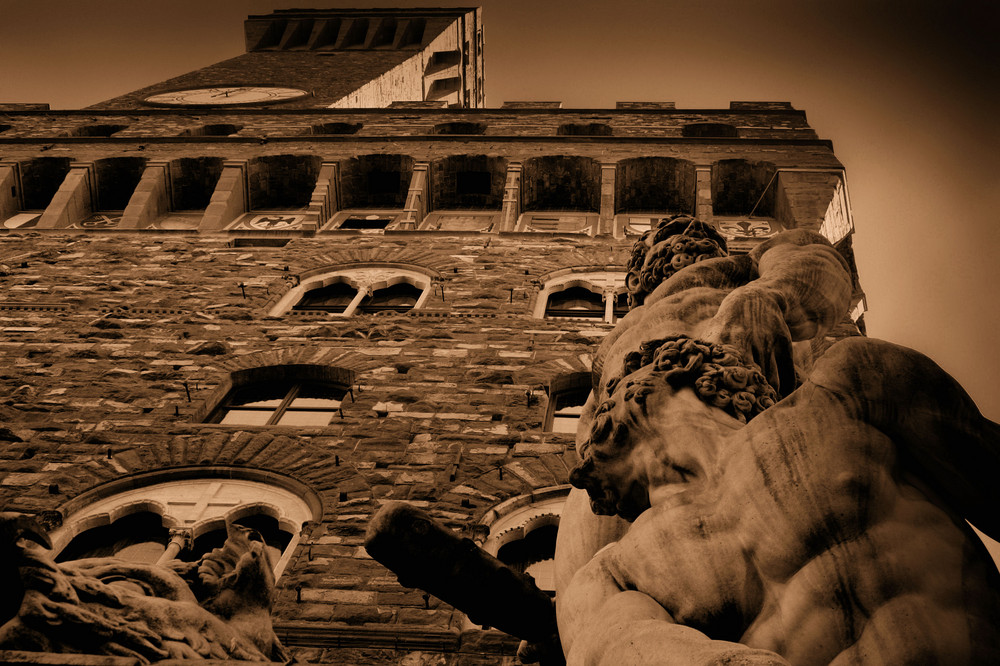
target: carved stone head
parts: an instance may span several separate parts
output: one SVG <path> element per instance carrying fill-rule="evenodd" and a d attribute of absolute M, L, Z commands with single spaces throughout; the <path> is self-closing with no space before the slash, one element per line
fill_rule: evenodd
<path fill-rule="evenodd" d="M 628 266 L 626 285 L 629 292 L 629 304 L 631 308 L 638 307 L 658 285 L 682 268 L 705 259 L 728 256 L 726 241 L 713 227 L 687 215 L 675 215 L 660 222 L 655 228 L 648 231 L 634 244 Z"/>

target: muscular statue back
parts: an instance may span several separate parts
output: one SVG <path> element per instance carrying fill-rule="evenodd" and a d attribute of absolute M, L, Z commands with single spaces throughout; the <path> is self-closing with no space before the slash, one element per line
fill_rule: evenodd
<path fill-rule="evenodd" d="M 980 505 L 996 495 L 988 476 L 997 470 L 1000 428 L 982 417 L 958 385 L 927 358 L 904 348 L 859 337 L 838 342 L 808 369 L 808 379 L 795 386 L 792 343 L 824 333 L 834 312 L 846 311 L 837 285 L 812 284 L 825 295 L 806 303 L 788 287 L 788 275 L 750 275 L 749 287 L 728 288 L 712 269 L 694 266 L 676 275 L 600 350 L 598 370 L 601 374 L 579 440 L 582 463 L 573 474 L 574 490 L 561 523 L 557 557 L 559 634 L 570 663 L 971 664 L 1000 662 L 1000 579 L 984 548 L 963 519 L 968 517 L 989 532 L 997 527 Z M 781 259 L 805 260 L 802 273 L 837 275 L 828 251 L 797 246 Z M 764 388 L 747 386 L 743 364 L 758 374 Z M 773 384 L 782 384 L 776 405 L 760 397 Z M 734 368 L 725 366 L 720 348 L 739 356 Z M 690 370 L 702 361 L 709 370 Z"/>

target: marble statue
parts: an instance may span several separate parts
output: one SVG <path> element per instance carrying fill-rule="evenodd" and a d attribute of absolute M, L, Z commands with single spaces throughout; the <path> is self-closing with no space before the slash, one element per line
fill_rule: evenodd
<path fill-rule="evenodd" d="M 994 509 L 1000 499 L 1000 426 L 983 418 L 961 387 L 931 360 L 909 349 L 859 336 L 824 345 L 824 337 L 847 313 L 853 286 L 846 263 L 822 237 L 803 231 L 784 232 L 742 257 L 725 257 L 724 242 L 711 228 L 691 218 L 677 217 L 648 232 L 635 246 L 627 279 L 633 310 L 602 344 L 594 363 L 594 387 L 576 439 L 581 462 L 570 475 L 574 486 L 560 523 L 556 557 L 558 632 L 569 664 L 1000 664 L 1000 575 L 966 519 L 992 536 L 1000 536 Z"/>
<path fill-rule="evenodd" d="M 284 661 L 288 658 L 272 629 L 270 614 L 274 591 L 274 578 L 263 543 L 253 530 L 230 524 L 225 544 L 192 563 L 177 562 L 170 566 L 139 564 L 115 558 L 93 558 L 61 563 L 53 561 L 46 535 L 31 519 L 19 514 L 4 513 L 0 515 L 0 548 L 4 601 L 0 609 L 0 649 L 133 657 L 145 663 L 169 659 L 233 659 L 255 661 Z"/>

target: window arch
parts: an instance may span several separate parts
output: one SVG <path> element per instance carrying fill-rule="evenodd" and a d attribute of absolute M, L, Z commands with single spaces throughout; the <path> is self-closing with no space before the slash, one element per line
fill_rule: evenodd
<path fill-rule="evenodd" d="M 432 279 L 428 274 L 408 268 L 385 266 L 357 266 L 326 272 L 303 279 L 299 286 L 288 292 L 268 313 L 272 316 L 279 316 L 289 311 L 309 312 L 324 312 L 332 316 L 350 316 L 356 314 L 370 314 L 380 312 L 404 312 L 421 307 L 429 297 Z"/>
<path fill-rule="evenodd" d="M 66 516 L 62 526 L 50 534 L 57 560 L 64 561 L 88 557 L 112 556 L 140 563 L 164 563 L 174 560 L 192 561 L 224 543 L 227 523 L 254 528 L 262 538 L 276 577 L 282 573 L 298 541 L 303 524 L 321 517 L 321 503 L 318 497 L 301 483 L 278 474 L 239 468 L 181 468 L 174 470 L 136 475 L 105 484 L 70 501 L 63 509 Z"/>
<path fill-rule="evenodd" d="M 249 368 L 232 373 L 230 383 L 223 397 L 208 413 L 206 422 L 224 425 L 255 426 L 307 426 L 320 427 L 329 425 L 336 415 L 342 416 L 342 402 L 351 389 L 352 374 L 340 368 L 320 365 L 300 364 L 287 364 Z"/>
<path fill-rule="evenodd" d="M 621 294 L 625 293 L 625 272 L 595 271 L 593 272 L 576 272 L 562 275 L 547 281 L 538 298 L 534 315 L 537 318 L 562 318 L 585 319 L 613 323 L 624 314 L 620 307 Z"/>
<path fill-rule="evenodd" d="M 557 529 L 565 501 L 570 489 L 569 485 L 538 489 L 530 494 L 512 498 L 491 509 L 480 522 L 490 528 L 482 548 L 515 570 L 527 573 L 533 577 L 539 588 L 551 595 L 555 595 L 555 576 L 554 559 Z"/>

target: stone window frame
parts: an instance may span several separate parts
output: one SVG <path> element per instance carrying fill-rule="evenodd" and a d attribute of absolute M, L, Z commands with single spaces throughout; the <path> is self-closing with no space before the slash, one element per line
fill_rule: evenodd
<path fill-rule="evenodd" d="M 256 382 L 233 388 L 213 410 L 207 422 L 223 425 L 245 426 L 326 427 L 330 423 L 305 425 L 281 423 L 283 419 L 291 413 L 307 411 L 325 413 L 330 413 L 330 420 L 336 412 L 343 418 L 341 402 L 347 395 L 350 388 L 339 384 L 313 381 L 299 378 L 295 378 L 281 382 L 266 382 L 270 386 L 284 392 L 278 404 L 272 407 L 247 406 L 253 403 L 234 402 L 241 389 L 265 383 Z M 295 406 L 295 402 L 303 391 L 315 392 L 318 388 L 329 395 L 328 400 L 336 400 L 336 406 L 314 406 L 310 409 Z M 226 417 L 237 410 L 270 414 L 265 423 L 257 424 L 235 422 L 225 423 Z"/>
<path fill-rule="evenodd" d="M 224 527 L 227 523 L 252 515 L 264 515 L 275 519 L 280 529 L 292 535 L 277 562 L 272 563 L 276 580 L 283 573 L 301 539 L 303 529 L 307 524 L 320 521 L 323 514 L 322 500 L 311 488 L 293 478 L 270 471 L 248 468 L 211 465 L 157 470 L 130 475 L 97 486 L 71 499 L 59 509 L 64 518 L 61 525 L 49 533 L 55 557 L 78 536 L 93 528 L 110 525 L 120 518 L 146 511 L 160 515 L 170 536 L 166 549 L 156 563 L 163 564 L 175 559 L 177 554 L 201 535 Z M 223 508 L 192 524 L 185 524 L 170 514 L 171 510 L 162 500 L 164 494 L 185 498 L 192 488 L 206 484 L 251 484 L 261 487 L 254 490 L 255 500 Z M 149 494 L 158 495 L 160 499 L 149 499 Z"/>
<path fill-rule="evenodd" d="M 422 291 L 411 310 L 421 309 L 429 298 L 435 276 L 411 267 L 402 267 L 385 264 L 371 264 L 369 265 L 358 265 L 319 272 L 300 279 L 299 285 L 290 290 L 269 310 L 268 315 L 278 317 L 288 314 L 307 292 L 330 285 L 336 282 L 346 282 L 357 290 L 354 298 L 344 311 L 340 313 L 326 312 L 329 317 L 350 317 L 354 315 L 366 295 L 402 282 L 407 283 Z"/>
<path fill-rule="evenodd" d="M 355 376 L 353 371 L 337 366 L 293 362 L 249 367 L 233 371 L 214 391 L 195 414 L 193 420 L 213 427 L 246 429 L 251 428 L 313 428 L 330 426 L 319 426 L 279 425 L 275 422 L 281 416 L 276 412 L 266 425 L 247 425 L 225 424 L 212 421 L 218 418 L 218 414 L 227 407 L 232 395 L 242 388 L 256 384 L 268 384 L 281 383 L 291 385 L 311 384 L 316 385 L 325 385 L 349 395 L 353 404 L 354 398 L 353 387 Z M 285 400 L 292 399 L 290 388 Z"/>
<path fill-rule="evenodd" d="M 511 498 L 490 509 L 480 520 L 480 547 L 489 554 L 496 557 L 503 546 L 524 538 L 537 528 L 549 525 L 558 525 L 567 498 L 572 488 L 568 484 L 537 489 L 530 493 Z"/>
<path fill-rule="evenodd" d="M 551 379 L 546 389 L 548 398 L 546 403 L 545 412 L 542 423 L 542 430 L 545 432 L 576 436 L 576 431 L 570 432 L 553 429 L 554 422 L 560 407 L 561 398 L 571 394 L 586 394 L 589 398 L 589 394 L 592 389 L 592 378 L 590 372 L 575 372 L 560 375 Z M 580 410 L 581 414 L 576 417 L 578 422 L 588 397 L 585 397 Z"/>
<path fill-rule="evenodd" d="M 625 281 L 626 275 L 625 271 L 603 271 L 572 272 L 553 277 L 545 282 L 536 300 L 533 316 L 538 319 L 573 320 L 586 320 L 611 324 L 617 321 L 614 307 L 616 298 L 627 290 Z M 600 294 L 605 303 L 605 314 L 600 320 L 590 317 L 577 318 L 569 316 L 552 317 L 546 314 L 550 296 L 571 287 L 582 287 L 596 294 Z"/>

